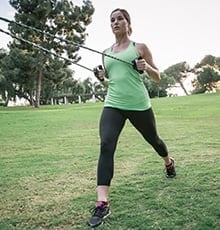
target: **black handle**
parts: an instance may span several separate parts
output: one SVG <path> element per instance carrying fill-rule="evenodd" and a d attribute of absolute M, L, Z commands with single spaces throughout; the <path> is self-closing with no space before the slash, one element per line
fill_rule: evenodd
<path fill-rule="evenodd" d="M 102 65 L 101 65 L 97 66 L 97 67 L 93 69 L 94 74 L 97 79 L 101 81 L 104 81 L 104 78 L 102 79 L 99 78 L 99 71 L 102 70 L 103 70 L 103 69 Z"/>
<path fill-rule="evenodd" d="M 135 70 L 141 74 L 145 72 L 143 70 L 139 70 L 137 69 L 136 60 L 144 59 L 140 56 L 139 57 L 135 59 L 132 61 L 133 67 Z"/>

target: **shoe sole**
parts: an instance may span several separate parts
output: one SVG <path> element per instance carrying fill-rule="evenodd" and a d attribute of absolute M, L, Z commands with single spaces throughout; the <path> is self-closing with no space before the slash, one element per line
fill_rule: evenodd
<path fill-rule="evenodd" d="M 166 176 L 166 177 L 171 179 L 177 176 L 175 175 L 177 174 L 171 176 L 167 175 Z"/>

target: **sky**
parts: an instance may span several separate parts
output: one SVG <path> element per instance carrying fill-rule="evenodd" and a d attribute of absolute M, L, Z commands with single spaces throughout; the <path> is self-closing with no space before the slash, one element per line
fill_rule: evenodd
<path fill-rule="evenodd" d="M 186 61 L 192 67 L 202 59 L 206 55 L 210 54 L 216 56 L 220 56 L 220 0 L 129 0 L 92 0 L 95 11 L 92 18 L 92 23 L 88 26 L 86 31 L 88 35 L 86 39 L 85 46 L 96 50 L 101 51 L 111 46 L 115 41 L 114 35 L 112 34 L 110 26 L 110 14 L 116 8 L 123 8 L 127 10 L 131 17 L 132 34 L 130 39 L 136 42 L 144 43 L 148 46 L 152 53 L 154 61 L 161 72 L 170 66 L 179 62 Z M 90 51 L 81 48 L 79 54 L 82 58 L 79 63 L 88 67 L 93 68 L 102 62 L 100 54 L 96 54 Z M 9 4 L 7 0 L 0 0 L 0 16 L 13 20 L 14 10 Z M 76 78 L 80 79 L 84 79 L 88 77 L 94 77 L 93 73 L 80 67 L 73 65 L 72 67 L 75 71 Z M 7 35 L 0 33 L 0 48 L 7 48 L 7 44 L 10 39 Z M 7 29 L 7 23 L 0 21 L 0 28 Z M 76 4 L 82 4 L 82 0 L 72 0 Z"/>

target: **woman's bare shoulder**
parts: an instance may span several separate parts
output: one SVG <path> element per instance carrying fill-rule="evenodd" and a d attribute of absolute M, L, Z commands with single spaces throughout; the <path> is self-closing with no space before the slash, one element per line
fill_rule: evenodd
<path fill-rule="evenodd" d="M 145 56 L 148 55 L 146 56 L 150 55 L 151 57 L 151 52 L 147 45 L 145 44 L 147 43 L 143 43 L 135 42 L 135 45 L 138 51 L 141 55 L 141 56 Z"/>

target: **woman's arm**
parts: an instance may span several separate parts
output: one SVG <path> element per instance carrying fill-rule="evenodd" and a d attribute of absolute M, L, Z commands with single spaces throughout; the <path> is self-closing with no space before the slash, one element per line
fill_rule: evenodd
<path fill-rule="evenodd" d="M 153 81 L 158 82 L 160 81 L 161 77 L 160 78 L 160 73 L 158 69 L 154 63 L 153 58 L 151 52 L 147 46 L 145 44 L 141 43 L 136 43 L 136 47 L 138 51 L 139 55 L 144 59 L 140 59 L 136 61 L 137 69 L 140 70 L 147 71 L 147 72 L 152 79 Z"/>

